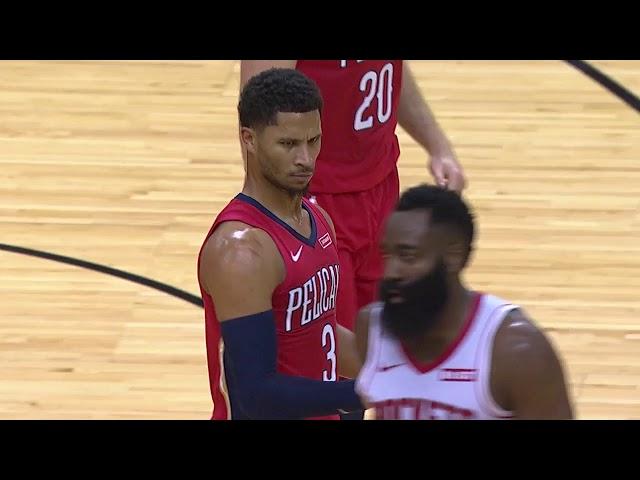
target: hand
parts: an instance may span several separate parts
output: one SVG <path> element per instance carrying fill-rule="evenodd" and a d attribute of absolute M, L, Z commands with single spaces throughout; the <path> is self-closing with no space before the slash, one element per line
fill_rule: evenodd
<path fill-rule="evenodd" d="M 461 193 L 466 185 L 466 181 L 463 170 L 452 150 L 446 152 L 432 155 L 429 166 L 431 172 L 438 186 Z"/>

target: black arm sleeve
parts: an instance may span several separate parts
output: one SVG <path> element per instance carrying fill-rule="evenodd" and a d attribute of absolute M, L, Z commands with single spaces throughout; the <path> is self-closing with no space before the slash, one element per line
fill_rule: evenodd
<path fill-rule="evenodd" d="M 354 381 L 325 382 L 311 379 L 280 374 L 276 372 L 277 350 L 276 332 L 272 310 L 257 314 L 221 322 L 221 330 L 225 348 L 225 372 L 228 378 L 229 392 L 234 405 L 239 406 L 248 417 L 254 419 L 295 419 L 336 414 L 340 410 L 349 411 L 363 408 L 359 398 L 354 389 Z"/>

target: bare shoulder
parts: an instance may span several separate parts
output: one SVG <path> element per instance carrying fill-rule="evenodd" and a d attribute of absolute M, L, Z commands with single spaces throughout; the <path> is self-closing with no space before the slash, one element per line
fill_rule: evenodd
<path fill-rule="evenodd" d="M 244 312 L 243 306 L 250 310 L 258 308 L 269 309 L 272 292 L 284 277 L 284 263 L 271 237 L 261 229 L 255 228 L 241 222 L 230 221 L 221 224 L 209 238 L 203 248 L 199 271 L 201 281 L 205 289 L 214 299 L 218 316 L 225 318 L 226 314 L 238 316 Z"/>
<path fill-rule="evenodd" d="M 496 333 L 494 344 L 494 356 L 498 356 L 507 360 L 511 358 L 524 358 L 539 359 L 541 354 L 547 354 L 552 351 L 551 344 L 543 332 L 523 310 L 519 309 L 515 309 L 507 314 L 502 324 Z"/>
<path fill-rule="evenodd" d="M 368 330 L 371 314 L 374 309 L 382 308 L 383 304 L 382 302 L 372 302 L 359 310 L 356 320 L 356 330 L 360 329 L 359 328 Z"/>
<path fill-rule="evenodd" d="M 369 333 L 369 327 L 371 315 L 374 309 L 381 308 L 383 304 L 380 302 L 373 302 L 362 308 L 359 311 L 355 321 L 355 333 L 358 352 L 362 360 L 366 359 Z"/>
<path fill-rule="evenodd" d="M 494 398 L 500 406 L 515 413 L 516 417 L 532 419 L 572 418 L 572 411 L 561 360 L 551 342 L 540 328 L 523 311 L 518 309 L 509 313 L 496 333 L 493 346 L 491 377 L 491 390 Z"/>
<path fill-rule="evenodd" d="M 221 224 L 213 233 L 206 242 L 203 248 L 202 254 L 201 269 L 208 269 L 213 266 L 234 270 L 238 267 L 239 271 L 247 267 L 256 269 L 271 261 L 274 253 L 278 253 L 273 241 L 267 233 L 244 223 L 235 221 L 229 221 Z"/>

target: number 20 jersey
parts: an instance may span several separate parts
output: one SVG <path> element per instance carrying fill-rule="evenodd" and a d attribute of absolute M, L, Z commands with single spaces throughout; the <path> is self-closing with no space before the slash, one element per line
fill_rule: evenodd
<path fill-rule="evenodd" d="M 316 162 L 316 170 L 310 186 L 310 193 L 339 193 L 363 191 L 372 188 L 386 178 L 395 167 L 400 153 L 398 141 L 395 133 L 402 81 L 402 60 L 297 60 L 296 68 L 316 82 L 319 87 L 324 100 L 322 115 L 322 147 Z"/>

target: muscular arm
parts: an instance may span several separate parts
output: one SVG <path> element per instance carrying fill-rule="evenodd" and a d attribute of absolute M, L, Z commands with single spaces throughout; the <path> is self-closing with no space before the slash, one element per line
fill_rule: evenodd
<path fill-rule="evenodd" d="M 369 331 L 369 324 L 370 314 L 374 304 L 370 304 L 360 309 L 360 310 L 357 316 L 355 324 L 355 340 L 358 357 L 363 365 L 367 356 Z"/>
<path fill-rule="evenodd" d="M 200 267 L 200 277 L 206 290 L 213 298 L 225 346 L 226 366 L 234 384 L 232 395 L 246 415 L 255 419 L 283 419 L 330 415 L 342 410 L 354 410 L 362 407 L 353 387 L 353 382 L 324 382 L 306 378 L 289 376 L 277 373 L 277 339 L 272 310 L 271 298 L 274 290 L 284 277 L 284 265 L 275 245 L 266 233 L 238 222 L 227 222 L 220 226 L 205 245 Z"/>
<path fill-rule="evenodd" d="M 398 122 L 414 140 L 418 143 L 432 155 L 451 151 L 451 145 L 437 122 L 432 112 L 423 97 L 417 85 L 408 63 L 404 60 L 403 64 L 402 83 L 398 113 Z"/>
<path fill-rule="evenodd" d="M 491 390 L 495 399 L 501 407 L 514 412 L 516 419 L 573 419 L 573 413 L 561 363 L 552 345 L 540 330 L 521 312 L 521 311 L 517 310 L 510 313 L 495 335 L 491 377 Z"/>
<path fill-rule="evenodd" d="M 275 289 L 285 276 L 284 265 L 276 246 L 268 235 L 263 231 L 239 222 L 225 222 L 217 228 L 205 245 L 200 266 L 200 277 L 207 292 L 211 295 L 216 307 L 216 316 L 221 323 L 232 319 L 272 309 L 271 297 Z"/>
<path fill-rule="evenodd" d="M 452 147 L 423 97 L 417 85 L 407 62 L 405 60 L 403 67 L 402 89 L 400 95 L 398 111 L 398 122 L 416 142 L 429 152 L 431 158 L 429 167 L 438 185 L 459 192 L 464 189 L 466 182 L 463 170 L 457 159 Z"/>

